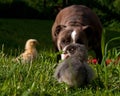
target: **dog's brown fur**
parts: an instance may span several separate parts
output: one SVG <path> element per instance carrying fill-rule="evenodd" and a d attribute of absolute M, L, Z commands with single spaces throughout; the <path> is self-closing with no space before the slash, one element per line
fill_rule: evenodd
<path fill-rule="evenodd" d="M 89 8 L 85 6 L 81 5 L 73 5 L 68 7 L 67 7 L 60 11 L 58 14 L 52 27 L 52 36 L 53 42 L 55 46 L 57 52 L 58 51 L 63 50 L 63 48 L 71 43 L 73 43 L 70 37 L 71 32 L 76 31 L 77 35 L 75 43 L 83 44 L 89 49 L 93 49 L 95 51 L 97 59 L 99 59 L 100 62 L 102 58 L 101 45 L 101 41 L 102 27 L 101 23 L 99 19 L 95 13 Z"/>

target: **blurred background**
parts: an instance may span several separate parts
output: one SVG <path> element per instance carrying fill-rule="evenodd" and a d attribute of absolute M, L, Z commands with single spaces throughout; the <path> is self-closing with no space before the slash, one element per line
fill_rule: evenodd
<path fill-rule="evenodd" d="M 37 39 L 40 43 L 40 45 L 39 49 L 50 48 L 51 48 L 52 44 L 51 37 L 51 28 L 55 18 L 58 12 L 63 8 L 70 5 L 76 4 L 80 4 L 85 5 L 89 7 L 97 14 L 101 21 L 104 29 L 103 31 L 104 39 L 103 43 L 107 42 L 109 40 L 114 37 L 119 37 L 120 35 L 120 0 L 0 0 L 0 46 L 1 44 L 0 49 L 2 50 L 4 49 L 6 53 L 9 50 L 14 49 L 18 50 L 19 48 L 23 48 L 24 50 L 24 45 L 27 39 L 33 38 Z M 110 46 L 114 47 L 117 45 L 117 46 L 120 44 L 117 40 L 117 44 L 113 42 Z M 114 44 L 115 46 L 112 45 Z"/>
<path fill-rule="evenodd" d="M 97 13 L 101 20 L 101 21 L 105 23 L 106 22 L 115 19 L 113 20 L 117 20 L 119 19 L 120 11 L 120 0 L 0 0 L 0 17 L 3 18 L 22 18 L 39 19 L 54 19 L 57 13 L 63 8 L 70 5 L 77 4 L 82 4 L 87 6 L 91 8 Z"/>

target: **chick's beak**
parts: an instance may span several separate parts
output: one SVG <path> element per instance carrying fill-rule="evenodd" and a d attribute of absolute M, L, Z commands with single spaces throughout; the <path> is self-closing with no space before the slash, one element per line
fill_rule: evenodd
<path fill-rule="evenodd" d="M 66 59 L 70 56 L 69 55 L 67 51 L 64 51 L 61 56 L 62 56 L 62 60 Z"/>

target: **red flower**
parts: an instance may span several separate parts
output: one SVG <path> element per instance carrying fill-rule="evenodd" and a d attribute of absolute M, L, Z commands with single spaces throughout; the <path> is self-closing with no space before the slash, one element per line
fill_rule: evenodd
<path fill-rule="evenodd" d="M 96 59 L 92 59 L 92 63 L 95 64 L 99 63 L 98 62 L 98 60 Z"/>
<path fill-rule="evenodd" d="M 105 61 L 106 65 L 108 65 L 113 61 L 110 59 L 108 59 Z"/>

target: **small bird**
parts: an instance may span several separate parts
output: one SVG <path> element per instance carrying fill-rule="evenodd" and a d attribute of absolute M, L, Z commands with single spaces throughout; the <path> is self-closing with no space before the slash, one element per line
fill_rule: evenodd
<path fill-rule="evenodd" d="M 64 59 L 61 63 L 59 63 L 55 71 L 54 76 L 59 82 L 64 82 L 70 86 L 71 87 L 75 86 L 78 87 L 86 85 L 93 79 L 94 75 L 93 69 L 88 65 L 87 60 L 87 50 L 84 45 L 79 45 L 81 44 L 73 43 L 75 44 L 71 44 L 65 47 L 63 51 L 64 51 L 63 54 L 65 58 Z"/>
<path fill-rule="evenodd" d="M 37 46 L 38 42 L 36 39 L 31 39 L 27 40 L 27 41 L 25 45 L 25 49 L 24 53 L 23 53 L 19 56 L 16 58 L 16 61 L 23 63 L 32 63 L 34 59 L 35 60 L 37 57 L 38 53 L 36 49 L 36 44 Z"/>

